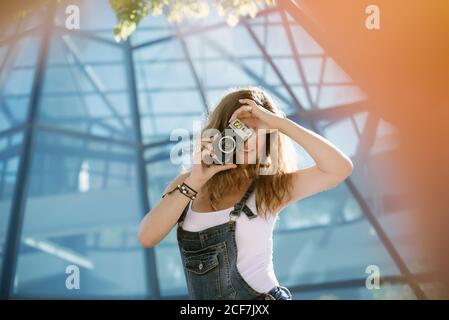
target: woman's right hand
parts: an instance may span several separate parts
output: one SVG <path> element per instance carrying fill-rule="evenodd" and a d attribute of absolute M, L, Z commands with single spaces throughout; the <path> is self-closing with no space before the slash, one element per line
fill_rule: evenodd
<path fill-rule="evenodd" d="M 212 142 L 218 135 L 218 133 L 211 138 L 203 137 L 198 139 L 194 147 L 193 156 L 193 163 L 191 172 L 188 178 L 186 178 L 185 183 L 197 190 L 198 190 L 212 177 L 217 173 L 223 171 L 235 168 L 238 166 L 235 164 L 229 164 L 219 165 L 212 163 L 211 158 L 214 154 Z"/>
<path fill-rule="evenodd" d="M 138 239 L 143 246 L 149 248 L 159 243 L 171 230 L 178 220 L 190 199 L 177 192 L 170 197 L 162 199 L 146 214 L 139 227 Z M 236 167 L 236 164 L 218 165 L 212 164 L 209 157 L 212 153 L 212 140 L 214 137 L 210 139 L 201 139 L 200 137 L 194 147 L 192 170 L 187 174 L 180 175 L 165 189 L 164 194 L 175 189 L 178 184 L 184 182 L 195 190 L 200 191 L 202 187 L 212 176 L 221 171 L 228 170 Z"/>

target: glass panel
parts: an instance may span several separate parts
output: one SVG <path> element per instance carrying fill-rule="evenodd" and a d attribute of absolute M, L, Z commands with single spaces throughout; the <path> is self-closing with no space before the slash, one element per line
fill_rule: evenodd
<path fill-rule="evenodd" d="M 14 190 L 18 173 L 19 162 L 22 142 L 23 135 L 22 131 L 14 134 L 6 135 L 0 137 L 0 274 L 1 274 L 3 255 L 5 251 L 5 244 L 11 211 L 12 202 L 14 194 Z"/>
<path fill-rule="evenodd" d="M 143 213 L 139 200 L 139 191 L 137 181 L 135 150 L 110 143 L 97 142 L 38 131 L 36 138 L 36 147 L 33 155 L 19 258 L 14 290 L 16 296 L 61 297 L 144 297 L 147 293 L 146 282 L 146 270 L 144 262 L 144 251 L 136 239 L 137 228 Z M 69 290 L 65 284 L 69 276 L 66 271 L 73 264 L 80 269 L 79 280 L 80 290 Z"/>
<path fill-rule="evenodd" d="M 145 265 L 145 252 L 135 238 L 142 215 L 141 192 L 147 192 L 151 206 L 158 202 L 164 188 L 179 172 L 184 163 L 170 163 L 170 153 L 175 143 L 165 143 L 173 129 L 182 128 L 192 132 L 192 121 L 204 120 L 205 104 L 181 42 L 173 34 L 175 30 L 164 16 L 145 18 L 131 38 L 133 46 L 167 36 L 165 40 L 141 47 L 133 52 L 143 144 L 162 142 L 155 147 L 146 147 L 144 155 L 149 190 L 139 190 L 134 129 L 132 123 L 124 46 L 114 42 L 112 30 L 116 23 L 115 16 L 107 1 L 74 0 L 70 3 L 80 6 L 81 32 L 64 30 L 66 4 L 58 7 L 49 53 L 38 117 L 39 124 L 61 131 L 60 135 L 37 130 L 29 175 L 24 224 L 14 288 L 14 297 L 105 297 L 140 298 L 152 295 Z M 382 276 L 399 274 L 398 270 L 345 184 L 287 207 L 276 222 L 274 261 L 279 281 L 288 287 L 364 278 L 367 265 L 378 265 Z M 406 193 L 394 154 L 397 147 L 395 128 L 382 119 L 378 120 L 372 141 L 362 140 L 373 120 L 366 111 L 334 122 L 327 120 L 317 122 L 325 136 L 354 159 L 355 170 L 351 178 L 412 271 L 424 271 L 423 262 L 415 254 L 414 227 L 405 214 L 410 210 L 403 201 Z M 213 108 L 229 87 L 253 85 L 264 87 L 288 116 L 298 112 L 289 92 L 243 25 L 230 28 L 213 8 L 210 17 L 198 20 L 188 19 L 180 24 L 194 69 L 204 91 L 207 106 Z M 359 101 L 367 97 L 331 57 L 327 57 L 318 43 L 288 15 L 306 83 L 302 81 L 279 15 L 275 13 L 250 21 L 252 29 L 304 109 L 329 108 Z M 39 29 L 25 37 L 7 40 L 0 49 L 0 250 L 4 245 L 19 162 L 22 132 L 4 134 L 8 130 L 25 123 L 40 41 Z M 175 235 L 174 230 L 155 249 L 160 294 L 164 297 L 186 295 L 186 286 Z M 381 299 L 386 298 L 414 298 L 407 285 L 392 285 L 375 292 L 360 287 L 299 292 L 294 293 L 295 298 Z M 80 290 L 68 290 L 66 267 L 73 264 L 80 268 Z M 23 31 L 37 26 L 46 12 L 39 10 L 18 29 Z M 16 25 L 0 30 L 0 39 L 8 38 L 17 31 Z M 298 146 L 302 168 L 314 161 Z M 202 32 L 189 34 L 193 27 L 202 27 Z M 107 139 L 85 140 L 91 134 Z M 122 145 L 111 140 L 127 140 Z M 292 243 L 298 244 L 292 252 Z"/>
<path fill-rule="evenodd" d="M 365 140 L 361 141 L 363 153 L 358 154 L 355 168 L 352 178 L 364 198 L 398 251 L 410 270 L 415 273 L 430 271 L 424 258 L 421 253 L 422 245 L 417 237 L 417 227 L 412 218 L 408 214 L 411 210 L 408 199 L 408 188 L 407 181 L 403 175 L 401 165 L 397 160 L 398 136 L 397 129 L 384 120 L 368 115 L 365 120 L 359 117 L 358 124 L 360 126 L 361 136 L 369 136 Z M 368 135 L 366 130 L 371 130 Z"/>
<path fill-rule="evenodd" d="M 26 120 L 26 118 L 35 70 L 37 57 L 35 48 L 39 48 L 39 42 L 37 37 L 25 37 L 2 47 L 1 55 L 2 59 L 0 73 L 0 131 L 6 130 L 21 124 Z"/>
<path fill-rule="evenodd" d="M 322 55 L 324 52 L 320 45 L 299 25 L 296 24 L 291 27 L 293 37 L 299 54 L 312 55 Z"/>
<path fill-rule="evenodd" d="M 355 156 L 358 146 L 359 140 L 356 129 L 353 123 L 350 118 L 347 118 L 336 122 L 329 123 L 324 129 L 323 132 L 324 136 L 328 139 L 343 151 L 347 156 L 351 157 Z"/>
<path fill-rule="evenodd" d="M 327 82 L 334 83 L 350 83 L 353 81 L 332 58 L 327 57 L 326 60 L 325 64 L 325 68 L 323 76 L 323 80 L 326 84 Z"/>
<path fill-rule="evenodd" d="M 182 49 L 178 41 L 172 41 L 144 48 L 134 52 L 138 90 L 139 94 L 139 104 L 143 142 L 148 143 L 156 141 L 166 140 L 173 129 L 182 128 L 192 131 L 192 121 L 200 119 L 205 107 L 188 63 L 183 59 Z"/>
<path fill-rule="evenodd" d="M 93 41 L 65 35 L 54 35 L 50 49 L 48 65 L 45 76 L 44 90 L 40 107 L 39 119 L 41 123 L 57 127 L 114 139 L 127 140 L 134 140 L 135 136 L 132 126 L 131 115 L 124 62 L 123 52 L 121 48 Z"/>
<path fill-rule="evenodd" d="M 131 43 L 134 45 L 140 45 L 146 42 L 153 41 L 163 38 L 171 36 L 173 34 L 172 25 L 168 23 L 165 15 L 155 16 L 150 15 L 145 18 L 141 21 L 137 31 L 131 37 Z"/>
<path fill-rule="evenodd" d="M 355 85 L 331 85 L 323 84 L 321 87 L 319 96 L 316 103 L 318 107 L 323 108 L 327 108 L 336 106 L 346 104 L 357 102 L 366 99 L 366 97 L 362 91 Z"/>
<path fill-rule="evenodd" d="M 155 252 L 157 265 L 159 284 L 162 296 L 178 296 L 187 294 L 186 287 L 185 278 L 176 238 L 175 227 L 170 233 L 160 244 L 155 247 Z M 180 166 L 174 166 L 168 159 L 166 160 L 147 164 L 148 186 L 149 188 L 148 193 L 151 204 L 154 205 L 159 201 L 162 194 L 168 183 L 176 177 L 180 171 Z M 166 147 L 161 150 L 157 148 L 158 152 L 169 152 L 170 148 Z"/>
<path fill-rule="evenodd" d="M 364 217 L 360 208 L 344 184 L 338 187 L 305 199 L 289 206 L 283 210 L 275 227 L 274 240 L 274 258 L 275 268 L 279 281 L 289 285 L 298 285 L 366 277 L 365 271 L 368 265 L 375 265 L 379 267 L 381 275 L 395 275 L 399 272 L 369 223 Z M 292 243 L 296 244 L 293 251 Z"/>

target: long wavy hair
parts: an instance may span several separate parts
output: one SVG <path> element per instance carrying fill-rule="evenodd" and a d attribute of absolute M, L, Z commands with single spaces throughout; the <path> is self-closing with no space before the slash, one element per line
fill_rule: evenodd
<path fill-rule="evenodd" d="M 265 149 L 267 159 L 262 164 L 258 156 L 255 164 L 239 165 L 234 169 L 222 171 L 214 175 L 203 187 L 202 191 L 208 194 L 211 206 L 215 210 L 217 210 L 219 202 L 227 190 L 233 189 L 236 185 L 240 186 L 247 185 L 250 180 L 255 181 L 256 202 L 257 210 L 263 217 L 267 218 L 268 213 L 275 215 L 277 210 L 281 207 L 284 200 L 290 198 L 291 180 L 291 174 L 288 173 L 295 169 L 295 157 L 296 153 L 292 145 L 281 132 L 278 131 L 273 134 L 267 134 Z M 216 129 L 221 132 L 225 129 L 233 112 L 241 106 L 239 99 L 252 99 L 259 105 L 277 115 L 284 117 L 284 115 L 271 98 L 264 90 L 258 87 L 243 87 L 241 88 L 232 88 L 228 91 L 209 115 L 206 120 L 206 124 L 203 129 L 202 133 L 208 129 Z M 261 167 L 271 167 L 271 174 L 261 174 Z M 272 147 L 273 143 L 277 143 L 277 152 L 272 152 Z"/>

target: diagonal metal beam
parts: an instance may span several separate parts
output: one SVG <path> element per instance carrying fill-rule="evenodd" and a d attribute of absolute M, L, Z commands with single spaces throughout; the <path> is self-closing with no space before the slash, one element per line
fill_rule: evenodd
<path fill-rule="evenodd" d="M 65 67 L 69 66 L 69 71 L 73 80 L 75 84 L 76 92 L 76 97 L 80 100 L 82 107 L 84 111 L 87 116 L 83 119 L 78 119 L 77 121 L 87 121 L 88 129 L 87 127 L 87 132 L 90 133 L 90 130 L 93 125 L 97 125 L 107 130 L 112 134 L 122 135 L 123 133 L 115 127 L 103 121 L 103 119 L 92 119 L 90 112 L 87 106 L 86 98 L 81 89 L 81 80 L 79 76 L 72 67 L 76 65 L 73 57 L 69 51 L 64 57 L 67 63 Z M 75 120 L 72 116 L 71 118 L 74 122 Z M 58 122 L 62 119 L 57 119 Z M 46 116 L 50 119 L 52 117 Z"/>
<path fill-rule="evenodd" d="M 322 62 L 320 70 L 319 78 L 318 82 L 318 86 L 316 95 L 315 99 L 315 103 L 314 105 L 318 108 L 320 103 L 322 91 L 324 79 L 324 76 L 327 65 L 328 58 L 325 52 L 322 57 Z M 328 85 L 332 85 L 334 84 L 330 84 Z"/>
<path fill-rule="evenodd" d="M 69 54 L 65 54 L 64 57 L 66 62 L 69 67 L 69 72 L 75 85 L 75 88 L 77 92 L 77 97 L 78 97 L 82 107 L 87 119 L 87 132 L 90 133 L 93 123 L 90 117 L 90 113 L 86 101 L 85 96 L 81 94 L 81 86 L 79 76 L 72 67 L 73 65 L 73 57 Z M 109 162 L 111 161 L 107 161 L 103 173 L 103 188 L 106 184 L 107 178 L 107 174 L 109 170 Z M 77 172 L 81 172 L 83 163 L 82 159 L 79 159 L 77 166 Z M 87 148 L 88 144 L 88 140 L 83 140 L 82 146 Z M 111 144 L 107 144 L 108 151 L 111 147 Z"/>
<path fill-rule="evenodd" d="M 194 65 L 188 48 L 186 42 L 179 29 L 178 25 L 175 25 L 174 28 L 176 37 L 179 39 L 182 49 L 188 64 L 196 85 L 196 87 L 200 94 L 203 105 L 204 110 L 206 115 L 209 114 L 209 111 L 207 99 L 204 88 L 200 79 L 197 73 Z"/>
<path fill-rule="evenodd" d="M 14 43 L 19 40 L 31 35 L 34 35 L 39 33 L 41 28 L 41 25 L 35 27 L 11 36 L 7 38 L 0 41 L 0 47 Z"/>
<path fill-rule="evenodd" d="M 362 210 L 379 238 L 397 266 L 403 276 L 410 279 L 409 285 L 418 299 L 423 300 L 427 299 L 426 295 L 417 283 L 413 279 L 412 273 L 390 239 L 377 219 L 374 213 L 366 202 L 362 195 L 352 180 L 348 178 L 346 181 L 346 184 L 353 195 L 361 207 Z"/>
<path fill-rule="evenodd" d="M 17 125 L 19 122 L 16 118 L 11 112 L 10 108 L 4 96 L 1 95 L 1 91 L 0 94 L 0 110 L 9 121 L 9 125 L 12 126 Z"/>
<path fill-rule="evenodd" d="M 125 147 L 138 148 L 141 146 L 139 144 L 133 141 L 122 139 L 116 139 L 108 137 L 104 137 L 96 135 L 89 133 L 58 127 L 50 126 L 45 124 L 37 123 L 31 126 L 40 130 L 59 134 L 69 136 L 87 141 L 94 141 L 120 145 Z"/>
<path fill-rule="evenodd" d="M 8 47 L 7 51 L 2 62 L 0 66 L 0 109 L 8 120 L 9 120 L 11 125 L 17 124 L 17 120 L 14 117 L 9 108 L 7 104 L 6 99 L 3 94 L 6 81 L 10 75 L 10 71 L 13 69 L 15 58 L 16 60 L 17 44 L 20 38 L 14 37 L 13 38 Z M 16 27 L 15 34 L 17 35 L 21 26 L 19 22 Z"/>
<path fill-rule="evenodd" d="M 62 35 L 68 35 L 83 38 L 94 41 L 98 42 L 117 47 L 122 47 L 122 44 L 106 38 L 97 35 L 93 32 L 86 31 L 80 30 L 69 30 L 62 26 L 55 25 L 54 29 L 55 33 Z"/>
<path fill-rule="evenodd" d="M 379 117 L 369 113 L 366 122 L 359 140 L 358 146 L 354 156 L 354 162 L 357 164 L 363 163 L 368 156 L 371 149 L 375 142 L 376 138 L 377 131 L 380 121 Z"/>
<path fill-rule="evenodd" d="M 129 38 L 125 43 L 125 62 L 127 70 L 127 76 L 129 92 L 130 104 L 132 118 L 136 142 L 142 145 L 142 133 L 140 121 L 138 102 L 138 96 L 136 80 L 135 67 L 133 57 L 133 51 L 130 42 Z M 141 147 L 136 150 L 138 177 L 138 186 L 140 198 L 140 202 L 143 210 L 143 215 L 149 212 L 151 206 L 148 197 L 148 178 L 144 161 L 144 149 Z M 149 273 L 146 274 L 148 278 L 146 284 L 148 292 L 152 292 L 152 298 L 157 299 L 161 297 L 157 272 L 156 258 L 155 247 L 145 250 L 145 262 L 148 267 Z"/>
<path fill-rule="evenodd" d="M 387 251 L 390 255 L 402 274 L 407 277 L 411 277 L 411 272 L 391 240 L 385 232 L 375 216 L 371 209 L 351 178 L 350 177 L 345 180 L 345 183 L 356 200 L 384 246 Z M 313 30 L 311 34 L 318 42 L 322 41 L 323 37 L 321 29 L 313 20 L 302 13 L 295 1 L 290 0 L 283 2 L 285 9 L 295 20 L 298 24 L 302 25 L 301 22 L 304 21 L 308 24 L 308 31 Z M 420 287 L 411 280 L 410 286 L 416 296 L 420 299 L 427 299 L 426 295 Z M 312 120 L 310 124 L 314 131 L 320 134 L 320 130 Z M 366 149 L 364 152 L 368 152 Z"/>
<path fill-rule="evenodd" d="M 67 51 L 71 53 L 72 57 L 74 58 L 75 64 L 86 77 L 114 116 L 115 116 L 116 120 L 121 124 L 124 129 L 130 129 L 128 125 L 125 122 L 123 118 L 116 110 L 111 100 L 104 94 L 100 83 L 98 78 L 94 72 L 93 69 L 83 63 L 79 53 L 75 44 L 70 40 L 68 35 L 66 35 L 61 37 L 62 42 Z"/>
<path fill-rule="evenodd" d="M 208 32 L 212 31 L 216 29 L 224 28 L 228 28 L 230 26 L 224 21 L 205 26 L 194 27 L 180 34 L 183 38 L 196 35 L 201 35 Z M 142 43 L 137 45 L 133 46 L 133 50 L 137 50 L 146 47 L 158 44 L 164 42 L 173 40 L 176 36 L 173 34 L 148 41 Z M 270 7 L 258 12 L 257 17 L 271 14 L 277 10 L 275 7 Z"/>
<path fill-rule="evenodd" d="M 287 15 L 288 11 L 283 7 L 279 7 L 279 11 L 282 17 L 284 27 L 286 31 L 289 42 L 289 44 L 297 62 L 297 63 L 301 78 L 303 79 L 304 83 L 307 83 L 304 71 L 301 64 L 300 60 L 300 56 L 297 50 L 297 47 L 293 39 L 290 22 L 288 22 Z M 307 97 L 312 108 L 317 108 L 319 101 L 322 89 L 323 80 L 325 68 L 326 68 L 327 56 L 323 48 L 323 54 L 319 56 L 322 58 L 322 65 L 320 71 L 316 100 L 315 102 L 313 98 L 309 89 L 309 86 L 305 87 Z"/>
<path fill-rule="evenodd" d="M 261 53 L 265 59 L 269 64 L 276 75 L 288 93 L 293 103 L 297 109 L 304 109 L 302 105 L 299 101 L 294 93 L 277 66 L 275 64 L 273 60 L 266 50 L 265 48 L 252 29 L 248 22 L 245 20 L 241 22 L 246 29 Z"/>
<path fill-rule="evenodd" d="M 279 10 L 279 13 L 283 22 L 283 27 L 286 33 L 290 48 L 297 67 L 298 73 L 303 84 L 307 99 L 311 108 L 315 108 L 316 107 L 313 100 L 310 90 L 308 82 L 306 78 L 304 69 L 302 65 L 301 59 L 299 55 L 297 47 L 294 41 L 290 24 L 288 21 L 286 14 L 284 10 Z"/>
<path fill-rule="evenodd" d="M 218 52 L 226 59 L 231 63 L 235 64 L 238 67 L 249 77 L 257 83 L 259 83 L 269 90 L 274 95 L 280 100 L 288 105 L 292 102 L 278 91 L 275 86 L 269 84 L 262 78 L 257 75 L 252 69 L 248 67 L 241 61 L 228 52 L 228 51 L 214 41 L 203 35 L 202 40 L 213 49 Z"/>
<path fill-rule="evenodd" d="M 297 113 L 299 117 L 309 121 L 315 122 L 319 120 L 336 121 L 350 117 L 355 114 L 361 112 L 369 110 L 369 101 L 363 100 L 357 102 L 346 104 L 340 105 L 333 107 L 321 109 L 319 108 L 315 109 L 299 110 Z"/>
<path fill-rule="evenodd" d="M 72 123 L 79 124 L 85 121 L 99 127 L 104 129 L 112 133 L 115 133 L 118 137 L 123 136 L 122 131 L 111 125 L 103 121 L 103 118 L 96 118 L 86 119 L 86 117 L 72 117 L 68 118 L 66 117 L 62 118 L 45 115 L 40 115 L 40 122 L 44 124 L 57 122 L 59 127 L 64 127 L 64 124 L 70 124 Z M 117 139 L 112 137 L 109 139 Z M 78 131 L 81 132 L 83 131 Z"/>
<path fill-rule="evenodd" d="M 12 294 L 17 263 L 24 217 L 27 192 L 28 181 L 31 175 L 29 173 L 31 167 L 32 155 L 34 151 L 34 144 L 35 134 L 33 128 L 29 125 L 24 131 L 24 135 L 19 166 L 14 190 L 8 227 L 6 237 L 4 253 L 2 261 L 2 268 L 0 288 L 0 297 L 6 299 Z M 49 4 L 47 15 L 42 32 L 42 38 L 39 50 L 35 75 L 33 81 L 33 86 L 31 91 L 27 119 L 27 123 L 35 123 L 37 119 L 40 100 L 43 87 L 45 70 L 48 57 L 51 35 L 52 23 L 55 10 L 55 6 Z"/>

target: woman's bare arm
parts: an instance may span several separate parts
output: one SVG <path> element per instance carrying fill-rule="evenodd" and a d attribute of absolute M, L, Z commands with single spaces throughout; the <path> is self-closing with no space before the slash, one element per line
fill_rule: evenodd
<path fill-rule="evenodd" d="M 325 190 L 335 186 L 345 179 L 351 174 L 353 167 L 351 160 L 341 151 L 329 141 L 323 137 L 309 130 L 286 118 L 277 115 L 257 105 L 256 102 L 250 99 L 240 99 L 239 101 L 244 105 L 235 111 L 231 117 L 230 122 L 237 117 L 245 122 L 249 121 L 258 128 L 277 129 L 304 148 L 315 161 L 315 165 L 307 168 L 298 170 L 292 173 L 293 177 L 293 182 L 290 199 L 285 199 L 283 206 L 306 197 Z"/>
<path fill-rule="evenodd" d="M 159 243 L 170 231 L 176 223 L 187 205 L 190 199 L 177 191 L 167 195 L 158 202 L 145 216 L 140 224 L 138 235 L 139 242 L 145 247 L 151 247 Z M 201 187 L 200 183 L 189 177 L 189 173 L 185 173 L 180 175 L 170 183 L 164 191 L 164 194 L 174 189 L 179 184 L 184 182 L 196 190 L 197 190 Z"/>
<path fill-rule="evenodd" d="M 151 247 L 159 243 L 171 230 L 178 220 L 190 199 L 177 190 L 175 192 L 168 194 L 163 198 L 146 214 L 141 223 L 138 234 L 138 241 L 145 247 Z M 212 139 L 202 138 L 196 145 L 193 155 L 193 163 L 191 172 L 183 174 L 179 176 L 169 184 L 164 193 L 173 190 L 179 184 L 183 182 L 198 192 L 202 187 L 212 176 L 221 171 L 228 170 L 236 167 L 236 164 L 214 165 L 216 164 L 206 165 L 203 160 L 205 156 L 209 155 L 212 149 L 211 142 Z M 206 147 L 203 150 L 200 146 Z"/>
<path fill-rule="evenodd" d="M 293 183 L 291 195 L 292 197 L 286 204 L 299 200 L 330 188 L 334 187 L 343 181 L 351 174 L 353 167 L 351 160 L 341 151 L 329 141 L 323 137 L 303 127 L 288 119 L 279 119 L 277 124 L 280 131 L 288 136 L 305 149 L 315 162 L 313 166 L 293 172 Z"/>

